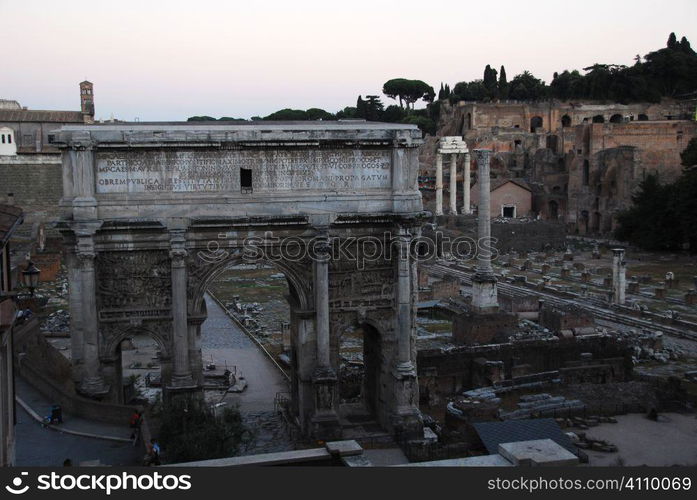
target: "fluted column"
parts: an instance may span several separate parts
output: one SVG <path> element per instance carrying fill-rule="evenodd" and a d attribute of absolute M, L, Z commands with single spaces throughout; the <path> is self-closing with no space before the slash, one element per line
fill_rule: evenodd
<path fill-rule="evenodd" d="M 471 173 L 470 168 L 470 153 L 464 153 L 464 164 L 463 187 L 463 214 L 471 215 L 471 201 L 470 196 L 471 184 L 470 177 Z"/>
<path fill-rule="evenodd" d="M 449 188 L 450 214 L 457 214 L 457 208 L 456 204 L 457 194 L 457 172 L 456 167 L 457 159 L 457 155 L 453 153 L 450 156 L 450 171 L 449 173 L 450 177 Z"/>
<path fill-rule="evenodd" d="M 443 181 L 442 160 L 442 156 L 439 152 L 436 155 L 436 199 L 435 216 L 443 215 Z"/>
<path fill-rule="evenodd" d="M 186 251 L 185 246 L 185 236 L 184 231 L 172 231 L 170 240 L 172 310 L 173 324 L 173 353 L 172 388 L 179 388 L 192 387 L 194 383 L 190 366 L 189 351 L 188 328 L 187 295 Z"/>

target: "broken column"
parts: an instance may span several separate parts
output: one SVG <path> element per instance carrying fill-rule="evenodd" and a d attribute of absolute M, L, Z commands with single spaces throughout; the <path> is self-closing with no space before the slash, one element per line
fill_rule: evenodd
<path fill-rule="evenodd" d="M 471 208 L 470 191 L 471 187 L 470 174 L 471 176 L 470 167 L 470 153 L 464 153 L 464 163 L 463 186 L 463 209 L 462 213 L 466 215 L 471 214 Z"/>
<path fill-rule="evenodd" d="M 472 280 L 473 285 L 472 306 L 475 311 L 482 312 L 492 312 L 498 310 L 497 290 L 497 280 L 493 272 L 491 261 L 492 254 L 491 250 L 490 189 L 490 167 L 489 163 L 491 150 L 479 149 L 474 151 L 477 161 L 479 193 L 478 220 L 478 257 L 476 271 Z"/>
<path fill-rule="evenodd" d="M 442 155 L 437 152 L 436 159 L 436 200 L 435 215 L 438 216 L 443 215 L 442 205 L 443 201 L 443 190 Z"/>
<path fill-rule="evenodd" d="M 612 250 L 613 252 L 612 277 L 612 290 L 613 304 L 623 305 L 625 302 L 626 274 L 626 263 L 624 259 L 625 250 L 621 248 L 616 248 Z"/>

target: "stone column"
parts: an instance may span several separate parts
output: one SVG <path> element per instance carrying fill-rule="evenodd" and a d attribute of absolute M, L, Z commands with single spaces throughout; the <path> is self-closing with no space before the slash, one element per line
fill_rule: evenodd
<path fill-rule="evenodd" d="M 491 248 L 492 244 L 490 230 L 490 167 L 489 163 L 491 150 L 480 149 L 474 151 L 477 161 L 479 193 L 478 218 L 478 258 L 475 274 L 473 278 L 473 290 L 472 305 L 475 310 L 481 312 L 488 312 L 498 310 L 496 279 L 491 263 Z"/>
<path fill-rule="evenodd" d="M 411 357 L 411 332 L 412 328 L 411 315 L 412 311 L 411 268 L 410 249 L 411 235 L 406 228 L 400 227 L 398 231 L 398 268 L 397 272 L 398 276 L 397 289 L 397 333 L 398 349 L 397 370 L 401 373 L 411 373 L 415 371 Z"/>
<path fill-rule="evenodd" d="M 612 277 L 612 300 L 613 304 L 622 305 L 625 303 L 626 287 L 626 263 L 624 259 L 625 250 L 621 248 L 616 248 L 612 250 L 613 252 Z"/>
<path fill-rule="evenodd" d="M 464 153 L 464 165 L 463 188 L 463 209 L 462 213 L 467 215 L 471 214 L 471 208 L 470 192 L 471 188 L 470 179 L 471 172 L 470 171 L 470 153 Z"/>
<path fill-rule="evenodd" d="M 171 272 L 173 332 L 172 374 L 171 389 L 195 387 L 190 366 L 188 331 L 187 290 L 187 276 L 185 259 L 187 255 L 185 247 L 185 236 L 184 231 L 172 231 L 170 241 Z"/>
<path fill-rule="evenodd" d="M 436 216 L 443 215 L 443 211 L 442 207 L 443 203 L 443 183 L 442 160 L 442 155 L 439 153 L 437 153 L 436 158 L 436 201 L 435 214 Z"/>
<path fill-rule="evenodd" d="M 78 243 L 77 256 L 80 261 L 80 288 L 81 296 L 80 303 L 83 340 L 83 375 L 79 390 L 86 395 L 94 397 L 103 395 L 109 392 L 109 388 L 102 377 L 99 354 L 99 338 L 97 308 L 95 266 L 96 253 L 92 236 L 79 235 Z"/>
<path fill-rule="evenodd" d="M 456 180 L 457 176 L 456 163 L 457 159 L 457 155 L 453 153 L 450 156 L 450 188 L 449 186 L 450 194 L 450 214 L 457 214 L 456 200 L 457 196 L 457 184 Z"/>
<path fill-rule="evenodd" d="M 330 252 L 329 241 L 327 235 L 322 235 L 314 246 L 314 281 L 313 279 L 315 308 L 316 363 L 312 378 L 314 394 L 314 414 L 312 418 L 312 434 L 316 439 L 333 440 L 341 437 L 341 427 L 335 409 L 337 398 L 336 390 L 337 376 L 331 365 L 330 346 L 329 274 L 329 266 Z"/>
<path fill-rule="evenodd" d="M 323 241 L 315 247 L 316 253 L 316 258 L 314 262 L 314 283 L 316 318 L 317 356 L 317 366 L 323 369 L 330 369 L 330 329 L 329 306 L 329 253 L 328 242 Z"/>

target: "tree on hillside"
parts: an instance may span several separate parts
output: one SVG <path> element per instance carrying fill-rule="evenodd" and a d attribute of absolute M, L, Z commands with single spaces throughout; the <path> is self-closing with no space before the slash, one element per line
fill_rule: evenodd
<path fill-rule="evenodd" d="M 399 106 L 406 109 L 413 108 L 417 100 L 422 99 L 426 102 L 432 102 L 435 96 L 435 92 L 433 88 L 421 80 L 412 80 L 401 78 L 386 81 L 383 86 L 383 93 L 390 98 L 399 100 Z"/>
<path fill-rule="evenodd" d="M 458 101 L 456 100 L 473 101 L 483 101 L 486 96 L 486 90 L 484 87 L 482 80 L 475 80 L 471 82 L 458 82 L 453 89 L 451 100 Z"/>
<path fill-rule="evenodd" d="M 369 121 L 378 121 L 382 119 L 382 115 L 384 108 L 384 106 L 378 95 L 367 95 L 364 101 L 360 95 L 358 98 L 356 108 L 356 117 L 365 119 Z"/>
<path fill-rule="evenodd" d="M 484 71 L 483 80 L 483 84 L 486 91 L 487 97 L 491 100 L 495 100 L 498 95 L 498 86 L 497 73 L 495 69 L 493 69 L 487 64 Z"/>
<path fill-rule="evenodd" d="M 509 94 L 509 87 L 506 73 L 505 68 L 502 64 L 499 74 L 498 87 L 498 95 L 500 99 L 507 99 Z"/>
<path fill-rule="evenodd" d="M 647 176 L 641 183 L 637 192 L 632 198 L 633 206 L 629 209 L 619 214 L 617 218 L 619 226 L 615 233 L 616 237 L 622 241 L 628 241 L 642 248 L 649 250 L 675 250 L 680 248 L 683 241 L 681 228 L 674 222 L 680 219 L 674 211 L 672 188 L 660 184 L 657 176 L 652 174 Z"/>
<path fill-rule="evenodd" d="M 519 100 L 541 100 L 547 96 L 547 87 L 543 81 L 535 77 L 528 71 L 524 71 L 523 73 L 514 77 L 510 84 L 510 89 L 509 94 L 511 98 Z"/>
<path fill-rule="evenodd" d="M 188 118 L 187 121 L 216 121 L 216 118 L 210 116 L 204 115 L 201 115 L 197 116 L 193 116 Z"/>
<path fill-rule="evenodd" d="M 671 32 L 670 34 L 666 45 L 668 49 L 676 49 L 678 46 L 677 42 L 677 38 L 674 32 Z"/>

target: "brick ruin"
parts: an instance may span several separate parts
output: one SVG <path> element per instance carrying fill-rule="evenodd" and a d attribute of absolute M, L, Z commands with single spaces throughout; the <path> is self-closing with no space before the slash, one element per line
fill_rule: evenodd
<path fill-rule="evenodd" d="M 671 182 L 681 173 L 680 155 L 692 137 L 697 136 L 697 125 L 692 118 L 694 113 L 694 101 L 665 101 L 659 104 L 643 103 L 628 105 L 615 104 L 547 102 L 529 103 L 510 102 L 490 103 L 459 102 L 453 105 L 443 102 L 436 137 L 428 137 L 421 151 L 421 183 L 426 208 L 433 203 L 432 182 L 438 137 L 461 135 L 469 147 L 492 149 L 491 165 L 492 181 L 503 179 L 522 179 L 533 191 L 531 214 L 517 213 L 518 217 L 529 215 L 548 221 L 560 221 L 571 234 L 607 234 L 615 229 L 617 213 L 630 205 L 632 192 L 648 173 L 658 173 L 662 182 Z M 443 183 L 446 192 L 450 181 L 446 179 Z M 465 170 L 458 165 L 457 173 Z"/>

